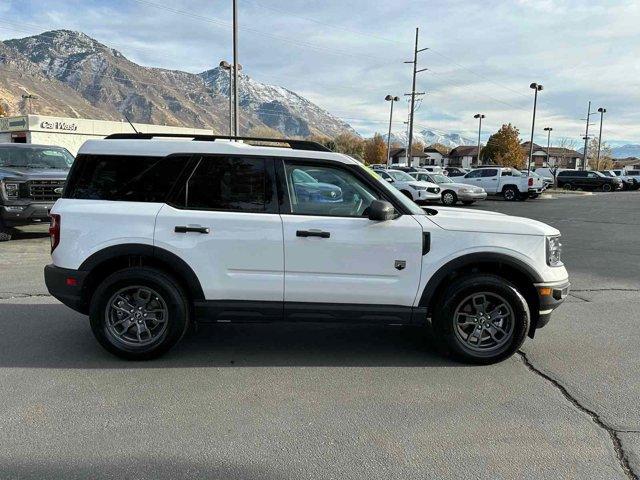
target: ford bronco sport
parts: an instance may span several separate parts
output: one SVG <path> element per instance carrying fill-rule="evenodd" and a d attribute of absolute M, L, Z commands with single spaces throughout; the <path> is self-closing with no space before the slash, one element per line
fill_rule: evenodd
<path fill-rule="evenodd" d="M 421 208 L 351 157 L 330 151 L 312 142 L 286 140 L 242 139 L 208 136 L 169 139 L 153 134 L 117 134 L 102 140 L 89 140 L 82 146 L 61 198 L 51 210 L 51 244 L 53 263 L 45 268 L 45 280 L 50 293 L 71 308 L 89 315 L 91 327 L 102 347 L 126 359 L 147 359 L 159 356 L 178 343 L 192 322 L 360 322 L 376 324 L 432 325 L 443 349 L 461 361 L 489 364 L 508 357 L 550 319 L 551 312 L 565 299 L 569 289 L 568 274 L 561 260 L 560 234 L 556 229 L 536 221 L 496 213 L 444 208 Z M 309 196 L 310 177 L 325 185 Z"/>

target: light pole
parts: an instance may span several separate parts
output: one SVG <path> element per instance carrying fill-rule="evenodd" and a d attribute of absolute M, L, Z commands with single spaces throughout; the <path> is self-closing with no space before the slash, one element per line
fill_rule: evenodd
<path fill-rule="evenodd" d="M 538 92 L 543 90 L 543 85 L 535 83 L 530 83 L 530 88 L 535 91 L 533 111 L 532 124 L 531 136 L 530 145 L 530 151 L 529 153 L 527 173 L 529 176 L 530 172 L 533 152 L 535 121 L 537 104 L 537 100 Z"/>
<path fill-rule="evenodd" d="M 547 132 L 548 136 L 547 155 L 547 167 L 549 167 L 550 151 L 550 137 L 551 131 L 554 129 L 551 127 L 545 127 L 544 130 L 545 131 Z"/>
<path fill-rule="evenodd" d="M 601 107 L 597 109 L 600 114 L 600 124 L 598 142 L 598 147 L 597 158 L 596 167 L 599 168 L 599 164 L 601 149 L 602 130 L 603 122 L 603 116 L 605 112 L 606 114 L 606 108 Z"/>
<path fill-rule="evenodd" d="M 219 65 L 222 69 L 229 71 L 229 136 L 233 136 L 233 117 L 234 119 L 233 110 L 233 97 L 232 93 L 233 77 L 233 66 L 226 61 L 221 61 Z M 238 70 L 241 71 L 242 69 L 242 65 L 238 65 Z"/>
<path fill-rule="evenodd" d="M 393 110 L 394 102 L 400 101 L 398 96 L 386 95 L 385 100 L 391 102 L 390 112 L 389 127 L 388 133 L 387 150 L 387 166 L 391 165 L 390 164 L 390 139 L 392 127 Z"/>
<path fill-rule="evenodd" d="M 37 100 L 38 98 L 38 96 L 31 94 L 22 94 L 21 96 L 23 100 L 28 100 L 28 114 L 31 114 L 32 112 L 32 100 Z"/>
<path fill-rule="evenodd" d="M 239 111 L 238 86 L 238 70 L 237 66 L 239 65 L 238 56 L 238 23 L 237 0 L 233 0 L 233 80 L 234 78 L 233 86 L 234 108 L 234 136 L 237 137 L 239 133 Z"/>
<path fill-rule="evenodd" d="M 486 116 L 483 114 L 478 113 L 473 117 L 479 120 L 478 137 L 478 142 L 477 161 L 477 165 L 480 165 L 481 143 L 481 135 L 482 119 Z"/>

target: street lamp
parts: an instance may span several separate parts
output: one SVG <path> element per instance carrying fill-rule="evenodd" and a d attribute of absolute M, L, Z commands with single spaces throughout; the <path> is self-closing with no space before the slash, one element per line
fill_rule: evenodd
<path fill-rule="evenodd" d="M 551 166 L 550 165 L 550 152 L 550 135 L 552 130 L 553 132 L 553 128 L 551 127 L 545 127 L 544 130 L 545 131 L 547 132 L 548 136 L 547 155 L 547 167 Z"/>
<path fill-rule="evenodd" d="M 480 165 L 481 141 L 481 133 L 482 119 L 486 116 L 483 114 L 478 113 L 473 117 L 479 120 L 478 137 L 478 141 L 477 160 L 477 164 Z"/>
<path fill-rule="evenodd" d="M 28 113 L 31 114 L 32 112 L 32 100 L 37 100 L 38 98 L 38 96 L 31 94 L 22 94 L 21 96 L 23 100 L 28 100 L 29 110 L 28 108 Z"/>
<path fill-rule="evenodd" d="M 606 108 L 599 107 L 597 111 L 600 113 L 600 125 L 598 141 L 598 149 L 597 156 L 596 167 L 599 168 L 600 155 L 601 151 L 602 128 L 603 122 L 603 116 L 605 112 L 606 114 Z"/>
<path fill-rule="evenodd" d="M 229 71 L 229 136 L 233 136 L 233 121 L 234 117 L 233 112 L 233 97 L 232 93 L 233 75 L 233 65 L 228 62 L 223 60 L 219 63 L 220 68 L 224 69 Z M 242 65 L 238 64 L 238 71 L 242 71 Z"/>
<path fill-rule="evenodd" d="M 400 100 L 398 96 L 386 95 L 385 100 L 391 102 L 390 112 L 389 127 L 388 133 L 387 150 L 387 166 L 390 166 L 390 140 L 392 125 L 393 111 L 393 107 L 394 103 Z"/>
<path fill-rule="evenodd" d="M 538 92 L 543 90 L 543 85 L 534 82 L 530 84 L 530 88 L 535 91 L 533 112 L 531 136 L 529 157 L 528 162 L 527 174 L 530 174 L 531 165 L 533 152 L 534 132 L 535 128 L 535 121 L 537 104 L 537 100 Z"/>

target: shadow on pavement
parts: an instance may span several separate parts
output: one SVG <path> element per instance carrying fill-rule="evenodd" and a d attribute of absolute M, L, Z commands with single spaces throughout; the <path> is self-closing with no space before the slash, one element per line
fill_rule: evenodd
<path fill-rule="evenodd" d="M 200 327 L 197 332 L 189 333 L 167 356 L 148 362 L 130 362 L 118 359 L 102 349 L 94 338 L 87 319 L 62 305 L 0 303 L 0 368 L 166 368 L 191 367 L 327 366 L 393 367 L 397 366 L 434 367 L 460 366 L 437 353 L 435 341 L 425 328 L 354 325 L 288 324 L 222 324 Z"/>

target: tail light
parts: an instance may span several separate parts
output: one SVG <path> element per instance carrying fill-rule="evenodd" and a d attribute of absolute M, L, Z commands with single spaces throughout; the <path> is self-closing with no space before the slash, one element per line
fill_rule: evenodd
<path fill-rule="evenodd" d="M 49 231 L 51 243 L 51 252 L 53 252 L 58 245 L 60 241 L 60 227 L 61 219 L 60 215 L 56 214 L 50 214 L 50 224 Z"/>
<path fill-rule="evenodd" d="M 529 187 L 533 186 L 534 181 L 533 177 L 529 177 L 528 181 L 528 185 Z"/>

